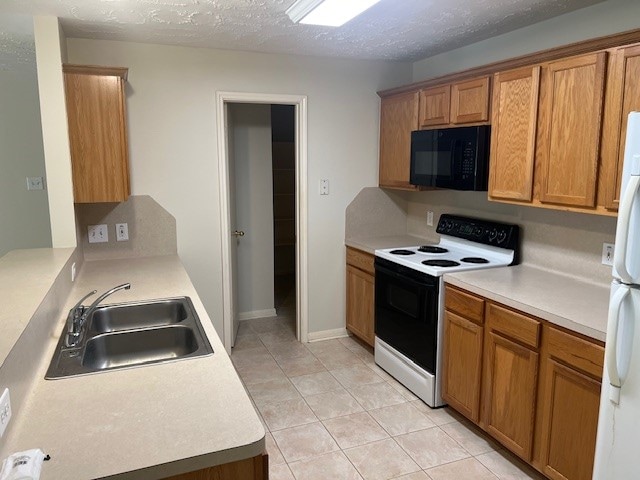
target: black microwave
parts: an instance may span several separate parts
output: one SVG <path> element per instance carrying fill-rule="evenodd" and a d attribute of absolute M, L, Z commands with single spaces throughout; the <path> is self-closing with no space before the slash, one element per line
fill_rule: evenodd
<path fill-rule="evenodd" d="M 410 183 L 414 185 L 459 190 L 487 191 L 490 126 L 461 127 L 415 131 L 411 134 Z"/>

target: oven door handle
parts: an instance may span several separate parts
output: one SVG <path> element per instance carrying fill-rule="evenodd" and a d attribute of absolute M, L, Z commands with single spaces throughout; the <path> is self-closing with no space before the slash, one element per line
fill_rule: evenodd
<path fill-rule="evenodd" d="M 375 265 L 375 271 L 377 276 L 378 272 L 414 285 L 418 286 L 435 287 L 437 284 L 437 280 L 434 276 L 434 283 L 426 282 L 422 282 L 416 279 L 398 272 L 379 265 Z"/>

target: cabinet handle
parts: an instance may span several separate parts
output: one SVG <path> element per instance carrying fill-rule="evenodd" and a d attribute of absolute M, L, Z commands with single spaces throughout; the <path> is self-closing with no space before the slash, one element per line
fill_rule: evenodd
<path fill-rule="evenodd" d="M 232 233 L 237 237 L 242 237 L 246 234 L 245 233 L 244 231 L 240 231 L 236 230 Z"/>

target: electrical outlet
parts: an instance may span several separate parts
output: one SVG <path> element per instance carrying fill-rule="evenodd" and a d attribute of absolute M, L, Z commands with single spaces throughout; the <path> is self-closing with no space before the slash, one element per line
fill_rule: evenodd
<path fill-rule="evenodd" d="M 434 218 L 434 212 L 432 211 L 428 211 L 427 214 L 427 225 L 429 226 L 433 226 Z"/>
<path fill-rule="evenodd" d="M 128 224 L 126 223 L 119 223 L 115 225 L 116 231 L 116 239 L 118 242 L 123 241 L 128 241 L 129 239 L 128 228 Z"/>
<path fill-rule="evenodd" d="M 319 185 L 320 195 L 329 195 L 329 180 L 327 179 L 321 179 Z"/>
<path fill-rule="evenodd" d="M 10 399 L 9 389 L 5 387 L 4 391 L 0 397 L 0 438 L 2 437 L 10 421 L 12 415 Z"/>
<path fill-rule="evenodd" d="M 108 242 L 108 232 L 106 224 L 101 224 L 99 225 L 92 225 L 88 226 L 88 239 L 89 243 L 104 243 Z"/>
<path fill-rule="evenodd" d="M 613 266 L 614 248 L 614 244 L 608 243 L 603 243 L 602 258 L 602 264 L 610 266 Z"/>

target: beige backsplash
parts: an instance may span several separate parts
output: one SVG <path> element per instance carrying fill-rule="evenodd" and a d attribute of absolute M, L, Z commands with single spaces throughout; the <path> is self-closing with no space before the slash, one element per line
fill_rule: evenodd
<path fill-rule="evenodd" d="M 348 208 L 347 220 L 360 217 L 360 211 L 366 220 L 362 226 L 370 228 L 372 237 L 383 235 L 378 231 L 383 229 L 386 235 L 391 235 L 390 227 L 400 229 L 396 232 L 429 238 L 434 236 L 438 218 L 443 213 L 457 214 L 517 224 L 521 227 L 521 258 L 523 263 L 554 271 L 597 283 L 609 283 L 612 268 L 601 264 L 602 243 L 614 243 L 616 218 L 514 205 L 488 201 L 486 192 L 464 192 L 447 190 L 416 192 L 391 192 L 376 188 L 365 188 Z M 379 228 L 372 227 L 371 217 L 380 210 L 387 214 L 378 218 Z M 396 205 L 400 211 L 397 218 L 389 218 L 389 204 Z M 426 217 L 429 210 L 434 211 L 434 227 L 427 226 Z M 406 230 L 397 220 L 406 218 Z M 364 228 L 359 228 L 358 232 L 361 237 L 366 234 Z M 350 231 L 348 224 L 346 231 Z"/>
<path fill-rule="evenodd" d="M 141 195 L 130 197 L 126 202 L 118 203 L 76 204 L 76 216 L 78 232 L 78 244 L 82 249 L 85 260 L 97 260 L 119 258 L 144 257 L 177 254 L 176 222 L 174 217 L 161 206 L 151 196 Z M 97 224 L 107 224 L 109 242 L 88 244 L 87 226 Z M 117 242 L 115 236 L 115 223 L 128 223 L 129 241 Z"/>

